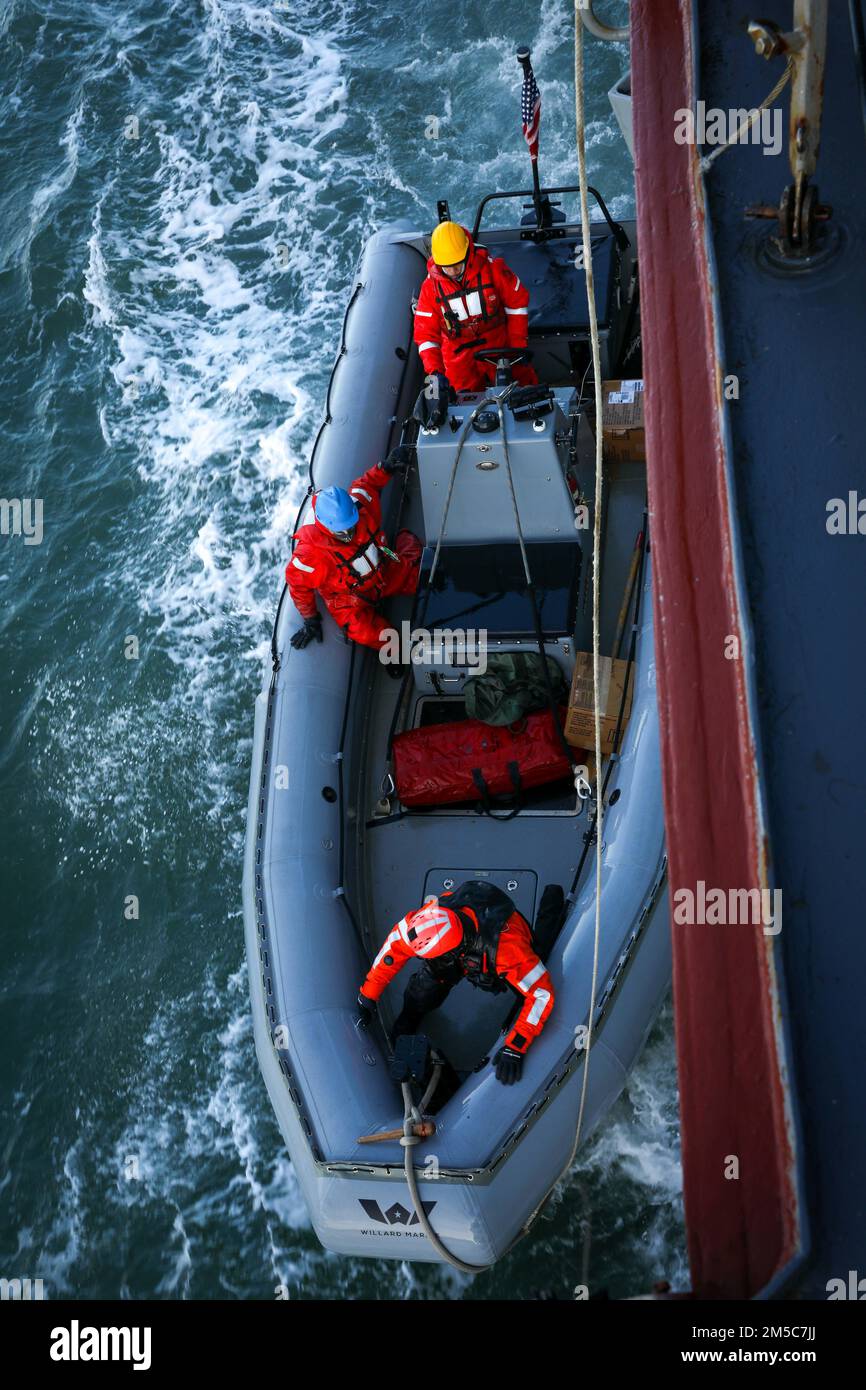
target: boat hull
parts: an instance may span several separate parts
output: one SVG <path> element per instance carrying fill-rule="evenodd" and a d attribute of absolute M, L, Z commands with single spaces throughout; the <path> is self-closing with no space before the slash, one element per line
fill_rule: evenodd
<path fill-rule="evenodd" d="M 344 1254 L 440 1261 L 412 1209 L 398 1141 L 359 1146 L 358 1137 L 400 1126 L 403 1110 L 378 1030 L 357 1029 L 355 998 L 370 961 L 347 907 L 341 838 L 361 814 L 343 784 L 347 692 L 356 656 L 328 620 L 323 645 L 295 653 L 287 639 L 299 620 L 288 603 L 279 617 L 275 641 L 281 662 L 257 701 L 244 876 L 244 917 L 256 1046 L 265 1083 L 319 1239 L 328 1249 Z M 480 1267 L 494 1262 L 518 1239 L 563 1172 L 573 1151 L 585 1060 L 579 1031 L 589 1018 L 595 919 L 594 856 L 590 852 L 564 927 L 547 962 L 556 988 L 556 1007 L 542 1035 L 530 1049 L 519 1086 L 500 1086 L 489 1063 L 479 1066 L 436 1116 L 436 1134 L 414 1150 L 420 1193 L 435 1229 L 455 1256 Z M 652 624 L 650 560 L 643 572 L 632 713 L 608 793 L 603 840 L 601 921 L 597 1006 L 583 1129 L 586 1138 L 620 1094 L 670 985 L 670 958 Z M 398 401 L 398 412 L 415 387 L 399 354 L 382 350 L 382 342 L 405 337 L 409 296 L 423 274 L 423 260 L 394 234 L 381 233 L 368 245 L 358 275 L 364 289 L 355 299 L 346 327 L 346 345 L 332 388 L 331 413 L 316 460 L 315 481 L 347 485 L 385 452 L 394 420 L 375 402 Z M 359 401 L 371 402 L 367 429 L 353 427 Z M 381 921 L 365 934 L 377 940 L 392 923 Z M 574 844 L 588 824 L 575 820 Z"/>

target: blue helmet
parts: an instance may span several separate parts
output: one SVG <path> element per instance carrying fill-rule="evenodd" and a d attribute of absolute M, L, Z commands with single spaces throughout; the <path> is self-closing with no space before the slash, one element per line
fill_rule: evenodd
<path fill-rule="evenodd" d="M 341 487 L 330 486 L 315 493 L 315 514 L 318 521 L 329 531 L 335 534 L 351 532 L 357 523 L 359 515 L 356 504 L 347 491 Z"/>

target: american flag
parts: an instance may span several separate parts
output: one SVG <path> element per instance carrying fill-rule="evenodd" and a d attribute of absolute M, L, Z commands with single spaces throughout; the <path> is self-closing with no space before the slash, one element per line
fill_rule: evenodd
<path fill-rule="evenodd" d="M 530 155 L 533 161 L 537 160 L 538 154 L 541 105 L 540 94 L 531 65 L 527 64 L 524 74 L 521 108 L 523 135 L 529 147 Z"/>

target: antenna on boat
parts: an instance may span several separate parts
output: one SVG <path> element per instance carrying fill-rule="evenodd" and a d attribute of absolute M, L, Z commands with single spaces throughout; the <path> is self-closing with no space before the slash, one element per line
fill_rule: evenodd
<path fill-rule="evenodd" d="M 547 193 L 542 193 L 538 168 L 538 155 L 541 107 L 541 98 L 532 67 L 530 49 L 523 45 L 517 49 L 516 56 L 525 76 L 521 96 L 521 113 L 523 134 L 529 148 L 533 179 L 533 204 L 538 230 L 551 228 L 554 220 L 552 207 Z"/>

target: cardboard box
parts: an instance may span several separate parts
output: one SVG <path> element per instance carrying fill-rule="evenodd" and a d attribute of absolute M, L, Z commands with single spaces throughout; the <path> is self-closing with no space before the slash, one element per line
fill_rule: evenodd
<path fill-rule="evenodd" d="M 602 394 L 603 408 L 602 432 L 604 456 L 611 461 L 645 461 L 644 402 L 644 382 L 639 379 L 604 381 Z"/>
<path fill-rule="evenodd" d="M 592 653 L 578 652 L 576 657 L 565 727 L 565 738 L 574 747 L 593 750 L 594 742 L 593 663 Z M 599 657 L 599 676 L 601 720 L 601 746 L 603 754 L 611 754 L 619 713 L 628 663 L 625 659 L 615 661 L 609 657 Z M 631 709 L 634 671 L 632 666 L 620 735 L 621 748 Z"/>

